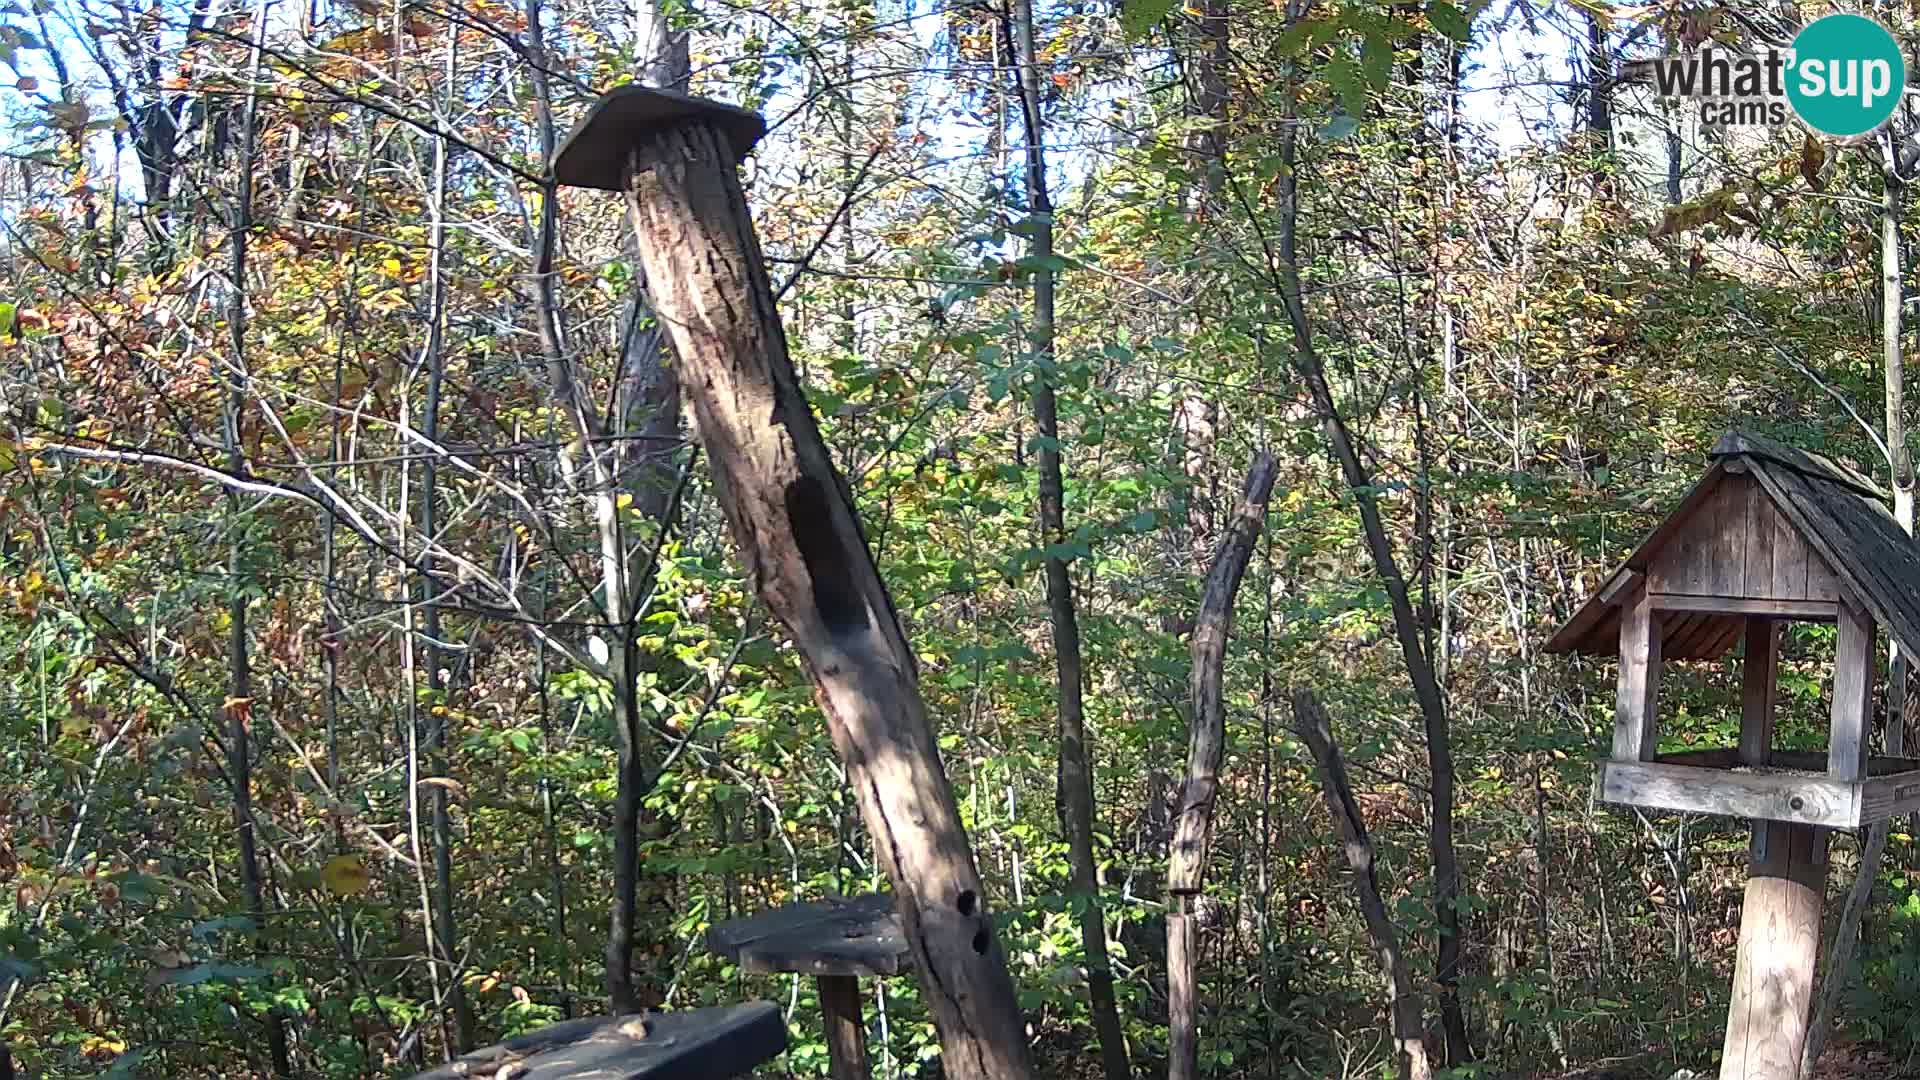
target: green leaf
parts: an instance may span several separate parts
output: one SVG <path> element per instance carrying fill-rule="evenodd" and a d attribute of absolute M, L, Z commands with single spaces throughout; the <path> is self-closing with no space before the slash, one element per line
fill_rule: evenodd
<path fill-rule="evenodd" d="M 1389 85 L 1394 55 L 1392 43 L 1383 37 L 1370 35 L 1364 42 L 1361 53 L 1361 68 L 1369 87 L 1376 92 L 1385 91 Z"/>
<path fill-rule="evenodd" d="M 1325 76 L 1329 85 L 1342 101 L 1348 114 L 1357 115 L 1364 113 L 1368 100 L 1367 87 L 1359 66 L 1350 54 L 1342 49 L 1327 66 Z"/>
<path fill-rule="evenodd" d="M 1468 43 L 1471 32 L 1471 17 L 1448 0 L 1432 0 L 1427 11 L 1428 18 L 1435 30 L 1459 43 Z"/>
<path fill-rule="evenodd" d="M 1059 255 L 1050 254 L 1042 256 L 1024 256 L 1015 260 L 1013 266 L 1019 271 L 1025 274 L 1030 274 L 1042 271 L 1059 272 L 1065 270 L 1069 265 L 1068 261 Z"/>
<path fill-rule="evenodd" d="M 1298 56 L 1323 44 L 1336 29 L 1335 24 L 1328 20 L 1316 18 L 1305 18 L 1295 22 L 1282 33 L 1277 42 L 1277 48 L 1282 56 Z"/>
<path fill-rule="evenodd" d="M 104 1080 L 123 1080 L 123 1078 L 131 1078 L 137 1075 L 136 1067 L 150 1052 L 150 1048 L 137 1048 L 118 1055 L 107 1071 L 101 1075 Z"/>
<path fill-rule="evenodd" d="M 266 977 L 268 973 L 264 969 L 248 965 L 226 964 L 216 963 L 208 965 L 210 979 L 226 981 L 242 981 Z"/>
<path fill-rule="evenodd" d="M 15 336 L 16 330 L 16 319 L 17 305 L 12 302 L 0 302 L 0 338 L 7 338 Z"/>
<path fill-rule="evenodd" d="M 1121 16 L 1122 27 L 1128 36 L 1134 38 L 1143 37 L 1166 18 L 1174 8 L 1174 0 L 1124 0 Z"/>
<path fill-rule="evenodd" d="M 40 969 L 32 963 L 10 952 L 0 952 L 0 978 L 23 983 L 31 982 L 38 977 Z"/>
<path fill-rule="evenodd" d="M 257 924 L 253 918 L 243 915 L 233 915 L 198 922 L 191 927 L 190 934 L 196 939 L 204 941 L 223 931 L 250 933 L 257 929 Z"/>

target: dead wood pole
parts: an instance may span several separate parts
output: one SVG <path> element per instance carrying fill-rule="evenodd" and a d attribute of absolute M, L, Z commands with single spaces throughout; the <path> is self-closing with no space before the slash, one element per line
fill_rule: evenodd
<path fill-rule="evenodd" d="M 1722 1080 L 1798 1080 L 1803 1065 L 1818 1057 L 1820 1038 L 1810 1030 L 1809 1017 L 1828 867 L 1828 829 L 1800 823 L 1758 820 L 1752 823 L 1749 877 L 1744 896 L 1721 1070 Z M 1844 602 L 1839 610 L 1829 749 L 1829 772 L 1846 779 L 1860 779 L 1866 773 L 1866 733 L 1872 692 L 1874 628 L 1871 619 Z M 1748 617 L 1744 657 L 1741 758 L 1748 765 L 1765 765 L 1770 754 L 1777 692 L 1778 631 L 1770 620 Z"/>
<path fill-rule="evenodd" d="M 1273 455 L 1263 450 L 1257 455 L 1248 473 L 1243 496 L 1208 572 L 1191 639 L 1189 761 L 1178 809 L 1168 877 L 1171 900 L 1168 917 L 1169 1080 L 1192 1080 L 1198 1076 L 1198 937 L 1194 910 L 1195 898 L 1202 890 L 1224 748 L 1224 661 L 1236 596 L 1263 525 L 1277 469 Z"/>
<path fill-rule="evenodd" d="M 1353 873 L 1354 890 L 1389 993 L 1392 1035 L 1396 1050 L 1396 1069 L 1400 1080 L 1429 1080 L 1433 1072 L 1422 1037 L 1425 1024 L 1418 996 L 1412 987 L 1405 958 L 1378 887 L 1373 851 L 1359 806 L 1352 791 L 1341 754 L 1331 732 L 1325 711 L 1311 690 L 1295 689 L 1291 695 L 1295 732 L 1307 743 L 1318 768 L 1327 804 L 1343 843 L 1345 856 Z"/>
<path fill-rule="evenodd" d="M 657 316 L 671 336 L 720 502 L 756 594 L 792 636 L 886 874 L 943 1050 L 943 1071 L 956 1080 L 1015 1080 L 1033 1075 L 1025 1028 L 971 851 L 918 688 L 916 664 L 886 588 L 878 575 L 844 480 L 833 465 L 793 369 L 736 167 L 765 125 L 755 114 L 684 95 L 627 87 L 600 99 L 554 161 L 559 183 L 624 191 Z"/>
<path fill-rule="evenodd" d="M 816 983 L 822 1010 L 825 1038 L 829 1053 L 829 1075 L 832 1080 L 869 1080 L 871 1069 L 857 978 L 845 975 L 818 976 Z"/>
<path fill-rule="evenodd" d="M 1742 910 L 1737 957 L 1720 1075 L 1722 1080 L 1796 1080 L 1800 1075 L 1826 882 L 1828 830 L 1823 827 L 1776 821 L 1755 821 L 1752 857 Z"/>

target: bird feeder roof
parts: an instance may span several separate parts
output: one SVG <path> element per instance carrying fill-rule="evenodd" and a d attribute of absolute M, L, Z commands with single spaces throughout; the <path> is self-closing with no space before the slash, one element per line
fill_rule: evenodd
<path fill-rule="evenodd" d="M 1737 430 L 1722 437 L 1711 453 L 1712 465 L 1681 502 L 1547 643 L 1548 652 L 1612 655 L 1617 653 L 1621 603 L 1643 585 L 1670 610 L 1661 624 L 1662 654 L 1669 659 L 1717 658 L 1741 639 L 1745 619 L 1750 613 L 1829 622 L 1842 601 L 1870 613 L 1909 654 L 1920 641 L 1920 548 L 1889 513 L 1887 492 L 1856 471 L 1830 458 Z"/>
<path fill-rule="evenodd" d="M 737 162 L 743 160 L 767 130 L 764 119 L 755 112 L 699 97 L 637 85 L 624 85 L 605 94 L 588 109 L 560 146 L 553 160 L 553 176 L 560 185 L 621 191 L 629 154 L 653 134 L 696 120 L 711 124 L 726 137 Z"/>

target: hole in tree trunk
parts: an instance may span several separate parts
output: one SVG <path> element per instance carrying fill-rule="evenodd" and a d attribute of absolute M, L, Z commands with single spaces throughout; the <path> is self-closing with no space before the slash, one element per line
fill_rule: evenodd
<path fill-rule="evenodd" d="M 978 954 L 983 956 L 987 954 L 991 943 L 990 931 L 984 925 L 974 935 L 971 942 L 973 950 Z"/>
<path fill-rule="evenodd" d="M 866 630 L 868 625 L 864 603 L 854 584 L 852 572 L 833 526 L 833 506 L 819 481 L 809 476 L 802 476 L 789 483 L 785 493 L 785 504 L 796 547 L 807 569 L 812 584 L 814 605 L 826 631 L 835 638 L 844 638 Z"/>
<path fill-rule="evenodd" d="M 961 915 L 971 917 L 976 911 L 976 894 L 971 890 L 963 890 L 958 894 L 956 905 Z"/>

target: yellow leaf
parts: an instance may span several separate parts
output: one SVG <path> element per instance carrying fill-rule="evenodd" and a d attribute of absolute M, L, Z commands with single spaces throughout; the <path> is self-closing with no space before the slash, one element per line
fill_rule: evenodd
<path fill-rule="evenodd" d="M 127 1043 L 116 1038 L 104 1038 L 97 1036 L 89 1035 L 81 1042 L 80 1047 L 81 1053 L 90 1056 L 98 1054 L 123 1054 L 127 1049 Z"/>
<path fill-rule="evenodd" d="M 321 869 L 320 875 L 322 883 L 328 891 L 337 896 L 354 895 L 364 891 L 372 882 L 358 855 L 339 855 L 328 860 Z"/>

